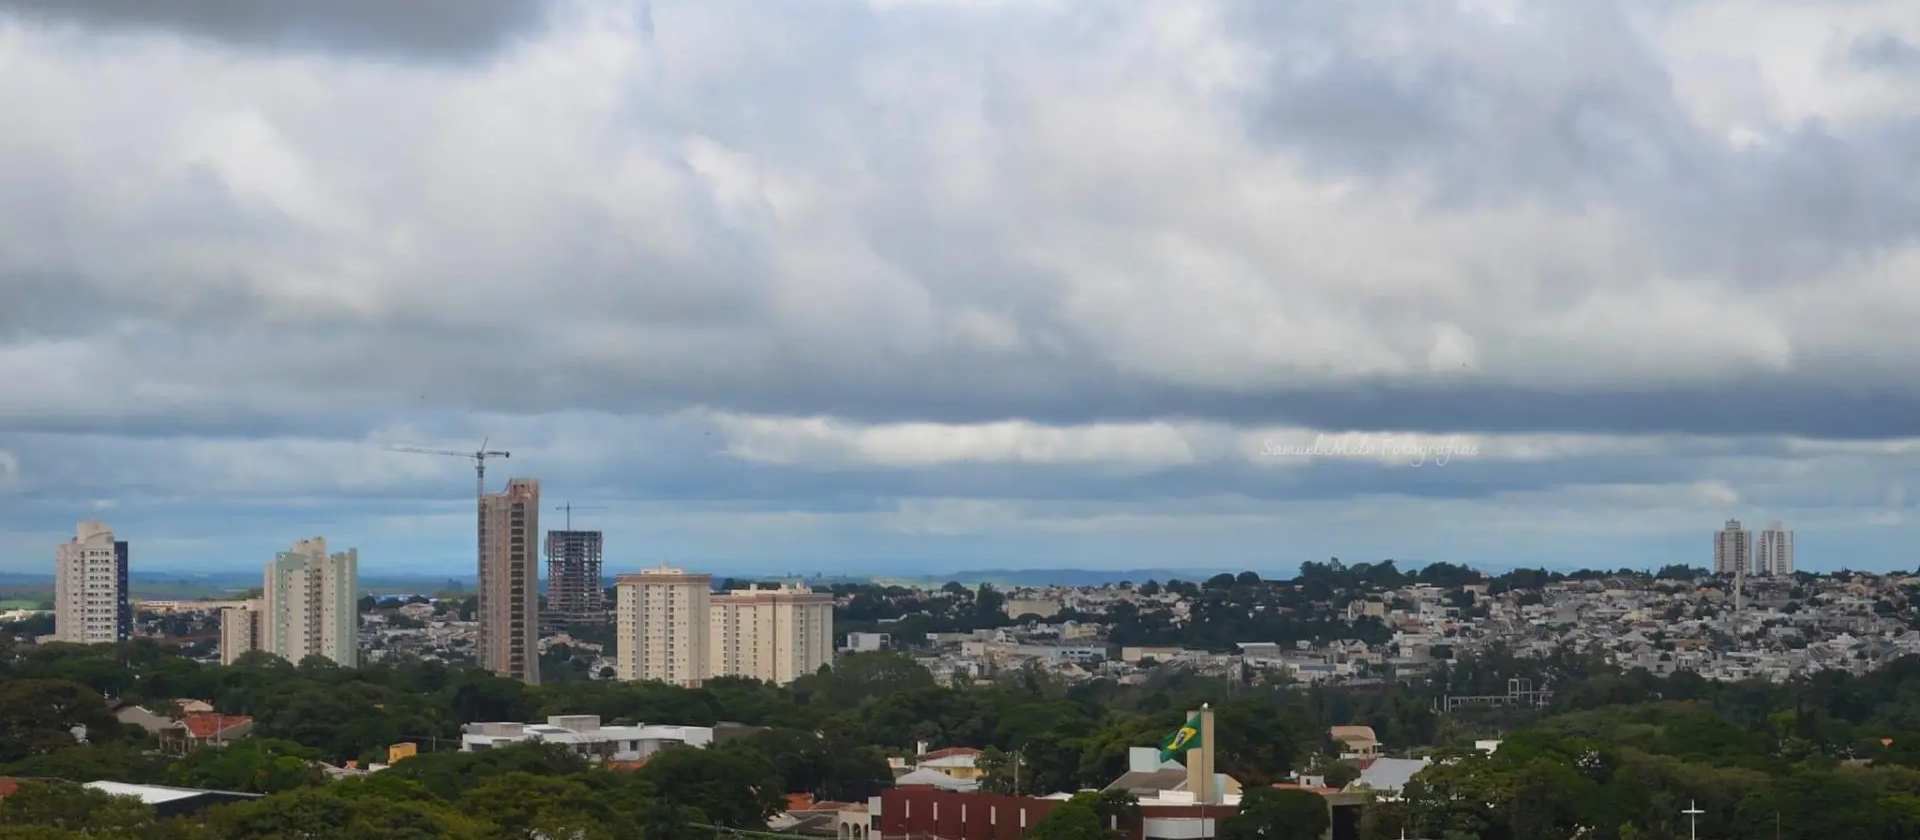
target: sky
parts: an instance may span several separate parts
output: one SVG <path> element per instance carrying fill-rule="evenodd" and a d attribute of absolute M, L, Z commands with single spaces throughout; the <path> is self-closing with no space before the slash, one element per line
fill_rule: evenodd
<path fill-rule="evenodd" d="M 0 571 L 51 573 L 54 545 L 94 516 L 131 542 L 136 569 L 248 570 L 310 535 L 360 549 L 362 574 L 473 570 L 472 464 L 390 448 L 501 449 L 486 478 L 540 478 L 544 525 L 605 529 L 610 573 L 666 563 L 719 571 L 934 574 L 984 568 L 1293 568 L 1324 558 L 1564 568 L 1710 564 L 1712 534 L 1726 518 L 1795 529 L 1802 568 L 1914 569 L 1920 551 L 1920 5 L 1907 0 L 1618 0 L 1376 2 L 1088 0 L 550 0 L 0 0 L 0 264 Z"/>

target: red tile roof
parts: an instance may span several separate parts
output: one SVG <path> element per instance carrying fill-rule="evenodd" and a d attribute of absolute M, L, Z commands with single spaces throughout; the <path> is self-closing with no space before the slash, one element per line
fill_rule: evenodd
<path fill-rule="evenodd" d="M 16 791 L 20 783 L 20 779 L 5 777 L 0 777 L 0 799 L 4 799 Z"/>
<path fill-rule="evenodd" d="M 210 713 L 186 715 L 182 721 L 191 736 L 197 739 L 207 739 L 216 738 L 235 729 L 253 723 L 252 717 L 244 715 L 225 715 Z"/>

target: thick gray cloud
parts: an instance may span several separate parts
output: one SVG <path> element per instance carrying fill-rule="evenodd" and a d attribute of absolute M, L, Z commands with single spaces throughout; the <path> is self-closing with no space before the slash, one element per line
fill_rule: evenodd
<path fill-rule="evenodd" d="M 1920 48 L 1895 34 L 1887 32 L 1879 32 L 1855 39 L 1849 47 L 1849 58 L 1864 68 L 1885 70 L 1900 74 L 1909 74 L 1920 72 Z"/>
<path fill-rule="evenodd" d="M 94 503 L 187 558 L 225 522 L 245 531 L 246 558 L 314 528 L 427 558 L 459 554 L 463 464 L 382 452 L 382 444 L 469 446 L 491 434 L 558 496 L 614 500 L 629 538 L 692 559 L 1097 556 L 1135 566 L 1167 551 L 1212 566 L 1283 543 L 1290 562 L 1321 553 L 1509 561 L 1609 534 L 1664 563 L 1725 516 L 1791 517 L 1827 546 L 1868 546 L 1911 528 L 1920 308 L 1920 106 L 1894 69 L 1920 31 L 1906 4 L 1574 3 L 940 3 L 464 3 L 453 26 L 430 4 L 266 6 L 0 2 L 0 108 L 35 117 L 0 128 L 0 481 L 0 561 L 34 556 Z M 1277 465 L 1260 443 L 1351 431 L 1485 446 L 1440 468 L 1343 455 Z"/>
<path fill-rule="evenodd" d="M 0 0 L 0 15 L 14 15 L 27 20 L 71 24 L 97 31 L 154 31 L 169 32 L 251 49 L 270 50 L 289 49 L 334 51 L 356 55 L 468 60 L 491 53 L 541 25 L 551 0 L 409 0 L 395 3 L 382 0 L 333 0 L 317 3 L 294 0 Z"/>

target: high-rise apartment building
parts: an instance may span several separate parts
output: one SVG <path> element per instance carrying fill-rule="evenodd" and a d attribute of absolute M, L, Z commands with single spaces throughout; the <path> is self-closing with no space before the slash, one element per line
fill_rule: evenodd
<path fill-rule="evenodd" d="M 266 567 L 258 620 L 258 648 L 295 664 L 310 656 L 320 656 L 346 668 L 359 665 L 358 628 L 357 549 L 330 554 L 322 537 L 298 541 L 290 551 L 280 553 Z"/>
<path fill-rule="evenodd" d="M 538 652 L 539 518 L 540 483 L 536 479 L 512 478 L 502 493 L 482 495 L 479 504 L 479 589 L 477 601 L 481 665 L 496 674 L 538 685 L 540 677 Z"/>
<path fill-rule="evenodd" d="M 606 617 L 602 572 L 603 536 L 599 531 L 554 530 L 547 534 L 548 568 L 547 591 L 547 609 L 551 625 L 558 629 L 580 624 L 604 624 Z"/>
<path fill-rule="evenodd" d="M 710 676 L 745 676 L 781 686 L 833 662 L 833 598 L 830 594 L 814 592 L 802 584 L 776 588 L 735 590 L 712 597 L 709 616 Z"/>
<path fill-rule="evenodd" d="M 254 599 L 246 602 L 243 606 L 222 608 L 220 620 L 220 657 L 223 665 L 231 665 L 246 653 L 261 649 L 261 638 L 263 599 Z"/>
<path fill-rule="evenodd" d="M 616 578 L 616 606 L 617 676 L 624 680 L 655 680 L 691 687 L 700 685 L 708 675 L 711 575 L 690 573 L 682 569 L 663 566 Z"/>
<path fill-rule="evenodd" d="M 130 639 L 132 630 L 132 615 L 128 584 L 129 544 L 116 540 L 111 530 L 97 519 L 78 523 L 75 537 L 57 546 L 54 594 L 55 610 L 55 636 L 59 641 L 81 644 L 111 643 Z"/>
<path fill-rule="evenodd" d="M 1752 573 L 1752 533 L 1742 528 L 1738 520 L 1729 518 L 1721 530 L 1714 535 L 1714 574 L 1727 576 L 1746 575 Z"/>
<path fill-rule="evenodd" d="M 1759 533 L 1755 549 L 1756 573 L 1760 575 L 1779 576 L 1792 575 L 1795 570 L 1793 532 L 1785 529 L 1781 521 L 1774 521 L 1764 530 Z"/>

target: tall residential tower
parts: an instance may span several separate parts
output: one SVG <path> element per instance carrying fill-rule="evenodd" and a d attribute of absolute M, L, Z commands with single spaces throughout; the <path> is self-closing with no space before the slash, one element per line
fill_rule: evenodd
<path fill-rule="evenodd" d="M 502 493 L 482 495 L 479 505 L 479 586 L 477 609 L 480 628 L 480 664 L 491 672 L 533 684 L 539 683 L 538 633 L 539 535 L 539 480 L 513 477 Z"/>
<path fill-rule="evenodd" d="M 782 686 L 833 662 L 833 596 L 799 584 L 771 589 L 748 588 L 712 596 L 710 611 L 710 676 L 743 676 Z"/>
<path fill-rule="evenodd" d="M 258 615 L 239 620 L 257 621 L 257 648 L 297 664 L 309 656 L 320 656 L 346 668 L 359 665 L 358 628 L 357 549 L 329 554 L 323 537 L 298 541 L 289 552 L 281 552 L 266 566 Z M 237 627 L 233 636 L 237 658 L 240 635 Z M 228 639 L 223 627 L 223 643 Z"/>
<path fill-rule="evenodd" d="M 618 678 L 626 681 L 655 680 L 691 687 L 700 686 L 709 673 L 709 644 L 711 575 L 689 573 L 682 569 L 663 566 L 617 577 L 616 633 Z"/>
<path fill-rule="evenodd" d="M 261 649 L 261 639 L 263 599 L 252 599 L 239 606 L 222 608 L 220 619 L 220 659 L 222 665 L 232 665 L 248 652 Z"/>
<path fill-rule="evenodd" d="M 56 547 L 55 606 L 55 636 L 59 641 L 83 644 L 111 643 L 131 639 L 132 617 L 128 583 L 129 547 L 128 542 L 116 540 L 111 530 L 97 519 L 78 523 L 76 537 Z"/>
<path fill-rule="evenodd" d="M 1756 545 L 1756 574 L 1768 576 L 1784 576 L 1793 574 L 1795 570 L 1794 549 L 1794 534 L 1779 521 L 1774 521 L 1764 530 L 1759 533 Z"/>
<path fill-rule="evenodd" d="M 1722 530 L 1716 532 L 1714 539 L 1714 574 L 1727 576 L 1744 575 L 1752 573 L 1752 533 L 1743 529 L 1738 519 L 1728 519 Z"/>

